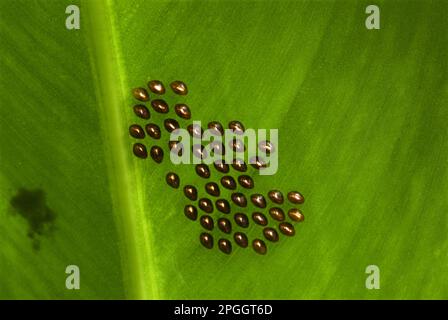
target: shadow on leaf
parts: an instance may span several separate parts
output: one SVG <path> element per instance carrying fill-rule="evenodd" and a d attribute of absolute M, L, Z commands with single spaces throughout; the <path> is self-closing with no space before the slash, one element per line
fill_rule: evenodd
<path fill-rule="evenodd" d="M 28 235 L 32 240 L 33 249 L 38 250 L 40 249 L 40 237 L 50 234 L 54 231 L 56 215 L 54 211 L 53 211 L 47 206 L 45 193 L 42 189 L 32 190 L 28 190 L 20 187 L 16 195 L 13 196 L 10 201 L 11 206 L 17 211 L 17 213 L 27 220 L 29 229 L 28 231 Z"/>

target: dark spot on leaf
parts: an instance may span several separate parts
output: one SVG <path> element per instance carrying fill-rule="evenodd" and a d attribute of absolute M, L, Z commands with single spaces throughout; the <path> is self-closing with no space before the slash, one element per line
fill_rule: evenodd
<path fill-rule="evenodd" d="M 41 189 L 33 190 L 29 190 L 22 188 L 20 188 L 15 196 L 11 198 L 10 203 L 17 213 L 28 221 L 28 237 L 32 239 L 33 243 L 32 242 L 33 249 L 38 250 L 40 249 L 40 237 L 50 234 L 54 230 L 54 226 L 56 215 L 47 205 L 46 202 L 45 192 Z"/>

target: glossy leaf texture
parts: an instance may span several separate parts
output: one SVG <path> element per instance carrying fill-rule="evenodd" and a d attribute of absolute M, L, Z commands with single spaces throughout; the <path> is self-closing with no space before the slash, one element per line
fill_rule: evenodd
<path fill-rule="evenodd" d="M 381 11 L 381 30 L 367 30 L 364 26 L 366 1 L 171 1 L 113 0 L 57 1 L 0 0 L 1 61 L 0 156 L 0 298 L 211 299 L 391 299 L 448 298 L 447 252 L 448 248 L 447 191 L 448 51 L 446 1 L 377 1 Z M 205 182 L 218 181 L 222 175 L 213 169 L 208 180 L 198 177 L 192 165 L 175 166 L 168 160 L 167 137 L 162 120 L 175 117 L 183 128 L 193 120 L 222 122 L 239 120 L 249 129 L 279 129 L 279 169 L 274 176 L 260 176 L 250 167 L 248 173 L 254 178 L 255 189 L 243 191 L 246 196 L 279 188 L 283 193 L 298 189 L 307 200 L 300 206 L 306 221 L 297 224 L 295 237 L 280 236 L 280 242 L 268 243 L 268 254 L 259 256 L 250 248 L 238 248 L 234 242 L 230 256 L 217 250 L 218 238 L 233 239 L 214 227 L 215 249 L 209 250 L 200 245 L 201 224 L 186 219 L 183 207 L 191 202 L 181 192 L 185 184 L 197 185 L 200 197 L 205 197 Z M 167 88 L 164 98 L 172 110 L 166 115 L 152 111 L 150 120 L 137 119 L 131 108 L 136 102 L 130 91 L 154 79 L 161 80 Z M 162 139 L 143 139 L 148 149 L 159 144 L 165 151 L 165 160 L 157 165 L 150 157 L 141 160 L 132 154 L 134 139 L 127 134 L 130 124 L 146 125 L 150 121 L 162 127 Z M 65 8 L 72 3 L 80 6 L 81 30 L 65 29 Z M 366 290 L 366 266 L 377 265 L 381 272 L 381 290 Z M 66 290 L 66 267 L 70 265 L 80 266 L 80 290 Z M 192 114 L 191 120 L 177 119 L 172 107 L 177 103 L 189 104 Z M 185 97 L 173 94 L 168 85 L 176 79 L 186 83 L 190 92 Z M 179 189 L 170 188 L 164 180 L 168 171 L 175 171 L 181 180 Z M 250 240 L 263 237 L 262 229 L 251 223 L 246 232 Z M 251 204 L 241 211 L 249 216 L 255 209 Z M 210 215 L 216 220 L 223 215 L 215 211 Z M 281 206 L 286 212 L 292 205 L 285 203 Z M 221 193 L 230 200 L 230 190 Z"/>

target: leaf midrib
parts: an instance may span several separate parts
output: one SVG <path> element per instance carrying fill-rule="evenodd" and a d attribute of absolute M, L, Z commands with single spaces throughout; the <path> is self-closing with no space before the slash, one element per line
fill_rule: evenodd
<path fill-rule="evenodd" d="M 124 103 L 126 83 L 125 74 L 120 63 L 120 51 L 119 40 L 114 30 L 113 0 L 85 0 L 83 4 L 87 15 L 85 32 L 87 39 L 100 116 L 101 128 L 103 135 L 105 155 L 107 166 L 115 221 L 120 237 L 120 254 L 122 263 L 123 279 L 127 298 L 136 299 L 157 299 L 159 295 L 159 290 L 156 279 L 157 272 L 151 250 L 150 227 L 144 216 L 144 212 L 137 195 L 131 187 L 131 181 L 138 181 L 136 169 L 130 167 L 125 153 L 126 147 L 123 140 L 125 135 L 122 118 L 122 110 Z"/>

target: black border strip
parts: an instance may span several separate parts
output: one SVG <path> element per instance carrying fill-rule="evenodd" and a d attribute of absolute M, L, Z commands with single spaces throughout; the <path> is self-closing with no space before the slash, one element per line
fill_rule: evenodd
<path fill-rule="evenodd" d="M 8 309 L 15 318 L 23 313 L 31 312 L 36 316 L 42 315 L 43 319 L 53 315 L 60 319 L 66 316 L 83 318 L 87 316 L 98 315 L 103 319 L 107 317 L 133 319 L 137 316 L 142 319 L 227 319 L 232 318 L 247 319 L 251 318 L 262 319 L 312 319 L 321 317 L 330 318 L 340 316 L 345 318 L 350 317 L 361 319 L 368 317 L 388 318 L 394 315 L 401 318 L 408 316 L 416 317 L 420 315 L 426 318 L 431 314 L 440 315 L 445 314 L 448 306 L 447 300 L 442 301 L 428 300 L 424 301 L 420 300 L 156 300 L 146 301 L 124 300 L 115 301 L 109 300 L 30 300 L 26 301 L 20 300 L 0 301 L 0 308 L 4 312 Z M 205 317 L 203 310 L 207 310 Z"/>

